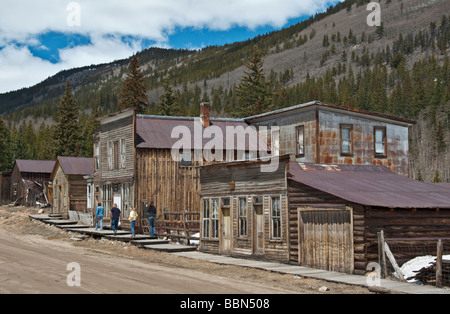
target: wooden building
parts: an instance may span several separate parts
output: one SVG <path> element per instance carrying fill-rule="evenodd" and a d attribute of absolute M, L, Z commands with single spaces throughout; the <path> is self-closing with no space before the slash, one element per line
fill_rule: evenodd
<path fill-rule="evenodd" d="M 37 202 L 44 204 L 48 203 L 46 191 L 55 162 L 56 161 L 25 160 L 16 160 L 13 167 L 10 184 L 11 190 L 10 194 L 11 198 L 11 201 L 19 205 L 35 206 Z"/>
<path fill-rule="evenodd" d="M 53 168 L 50 178 L 52 182 L 53 194 L 52 213 L 67 213 L 70 211 L 87 212 L 86 183 L 85 176 L 93 173 L 94 163 L 93 158 L 62 157 L 58 157 Z"/>
<path fill-rule="evenodd" d="M 289 154 L 294 161 L 327 164 L 372 165 L 384 165 L 399 175 L 409 176 L 409 128 L 416 122 L 392 116 L 328 104 L 317 101 L 306 103 L 244 119 L 247 123 L 258 128 L 264 126 L 268 128 L 268 132 L 279 132 L 279 141 L 270 143 L 273 150 L 280 155 Z"/>
<path fill-rule="evenodd" d="M 130 206 L 134 206 L 138 211 L 138 215 L 142 218 L 143 202 L 153 200 L 160 216 L 164 210 L 171 212 L 197 212 L 201 209 L 200 198 L 200 187 L 199 166 L 213 161 L 203 154 L 203 148 L 211 141 L 211 135 L 220 145 L 227 146 L 227 127 L 232 129 L 239 128 L 245 129 L 249 126 L 241 119 L 222 119 L 209 117 L 209 104 L 201 104 L 201 118 L 137 115 L 133 109 L 125 110 L 100 119 L 100 132 L 95 136 L 94 153 L 95 166 L 93 179 L 95 194 L 95 203 L 101 202 L 108 212 L 113 203 L 117 203 L 122 212 L 123 221 L 127 223 Z M 223 150 L 223 159 L 235 158 L 238 151 L 244 156 L 246 152 L 256 150 L 259 144 L 248 143 L 239 151 L 236 142 L 231 151 Z M 214 138 L 214 132 L 219 132 L 224 136 Z M 256 132 L 251 128 L 250 132 L 257 136 Z"/>
<path fill-rule="evenodd" d="M 0 202 L 5 203 L 7 203 L 11 201 L 11 172 L 4 171 L 6 172 L 0 172 Z"/>
<path fill-rule="evenodd" d="M 382 230 L 387 238 L 406 240 L 449 238 L 450 230 L 450 194 L 447 187 L 413 180 L 396 174 L 383 166 L 331 165 L 289 162 L 289 157 L 282 156 L 278 171 L 271 174 L 260 173 L 261 161 L 250 161 L 209 165 L 201 168 L 202 200 L 202 228 L 200 244 L 200 251 L 236 256 L 251 256 L 311 267 L 350 273 L 364 272 L 369 262 L 378 262 L 377 247 L 377 233 Z"/>

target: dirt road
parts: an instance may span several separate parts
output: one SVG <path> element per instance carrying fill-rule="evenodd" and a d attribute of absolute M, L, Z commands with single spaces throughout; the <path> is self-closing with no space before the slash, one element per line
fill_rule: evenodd
<path fill-rule="evenodd" d="M 87 239 L 80 242 L 72 242 L 70 233 L 29 219 L 30 210 L 21 208 L 0 207 L 0 293 L 16 293 L 75 294 L 79 293 L 122 294 L 126 293 L 165 294 L 278 294 L 319 293 L 320 286 L 326 286 L 330 289 L 325 293 L 367 293 L 366 289 L 357 287 L 335 284 L 314 280 L 241 267 L 221 265 L 179 257 L 168 254 L 139 249 L 131 245 L 115 241 Z M 76 263 L 80 268 L 68 268 L 69 263 Z M 76 279 L 79 279 L 80 286 L 72 286 Z"/>

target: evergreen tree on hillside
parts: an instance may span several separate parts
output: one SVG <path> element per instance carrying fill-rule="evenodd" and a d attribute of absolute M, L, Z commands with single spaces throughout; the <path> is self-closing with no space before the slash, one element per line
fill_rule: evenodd
<path fill-rule="evenodd" d="M 272 104 L 272 94 L 270 90 L 270 84 L 266 80 L 263 70 L 264 61 L 258 48 L 255 46 L 252 54 L 245 65 L 246 69 L 245 76 L 241 78 L 241 83 L 237 89 L 238 102 L 233 113 L 234 117 L 243 117 L 255 115 L 263 113 L 270 109 Z"/>
<path fill-rule="evenodd" d="M 10 143 L 9 140 L 10 134 L 9 130 L 1 116 L 0 117 L 0 151 L 2 152 L 0 155 L 0 171 L 4 171 L 11 170 L 10 168 L 9 153 L 9 147 Z"/>
<path fill-rule="evenodd" d="M 54 141 L 55 139 L 55 150 L 56 156 L 64 156 L 77 157 L 80 151 L 81 143 L 79 128 L 79 109 L 72 94 L 72 89 L 68 81 L 66 83 L 65 95 L 62 97 L 58 106 L 58 123 L 56 127 Z"/>
<path fill-rule="evenodd" d="M 121 92 L 121 98 L 119 102 L 119 109 L 132 108 L 136 108 L 138 113 L 143 113 L 147 110 L 148 106 L 147 92 L 144 77 L 140 68 L 137 57 L 133 56 L 130 63 L 129 68 L 129 73 L 123 84 Z"/>
<path fill-rule="evenodd" d="M 170 83 L 168 79 L 164 79 L 164 93 L 159 97 L 161 101 L 158 106 L 159 106 L 159 114 L 163 116 L 181 116 L 182 114 L 182 109 L 177 98 L 174 94 L 174 92 Z"/>

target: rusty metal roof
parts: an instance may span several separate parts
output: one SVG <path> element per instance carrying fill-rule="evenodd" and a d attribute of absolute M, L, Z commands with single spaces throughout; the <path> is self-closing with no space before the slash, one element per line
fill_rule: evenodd
<path fill-rule="evenodd" d="M 442 185 L 421 182 L 395 174 L 387 168 L 382 166 L 329 165 L 322 165 L 292 162 L 289 165 L 289 179 L 301 183 L 351 202 L 368 206 L 377 206 L 391 208 L 450 208 L 450 193 L 448 188 Z"/>
<path fill-rule="evenodd" d="M 58 163 L 66 175 L 88 175 L 94 173 L 94 162 L 93 158 L 66 157 L 59 156 L 57 159 L 57 164 L 56 162 L 54 171 L 56 170 Z M 53 177 L 53 171 L 52 174 Z"/>
<path fill-rule="evenodd" d="M 208 129 L 212 132 L 211 138 L 208 138 L 204 135 L 205 129 L 198 118 L 180 117 L 171 117 L 153 116 L 137 115 L 136 122 L 136 148 L 172 149 L 176 143 L 184 137 L 177 133 L 176 138 L 172 138 L 172 133 L 178 126 L 178 130 L 189 130 L 191 137 L 191 149 L 203 149 L 206 144 L 217 138 L 214 130 L 219 131 L 223 134 L 222 140 L 224 152 L 227 148 L 226 143 L 231 137 L 227 137 L 227 126 L 232 130 L 241 127 L 245 130 L 246 129 L 257 138 L 257 133 L 255 128 L 247 128 L 250 126 L 241 119 L 210 119 L 211 125 Z M 252 141 L 246 140 L 245 149 L 249 151 L 257 151 L 259 146 L 258 141 Z M 262 140 L 261 150 L 267 149 L 266 143 Z M 234 141 L 234 147 L 237 148 L 237 137 Z M 200 139 L 198 142 L 193 138 L 198 135 Z"/>
<path fill-rule="evenodd" d="M 15 162 L 15 166 L 17 166 L 19 170 L 19 172 L 34 173 L 51 173 L 53 169 L 55 162 L 55 161 L 30 160 L 16 160 Z"/>

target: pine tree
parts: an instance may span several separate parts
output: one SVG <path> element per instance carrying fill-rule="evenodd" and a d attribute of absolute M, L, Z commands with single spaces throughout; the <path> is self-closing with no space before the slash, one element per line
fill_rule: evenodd
<path fill-rule="evenodd" d="M 175 95 L 169 80 L 165 78 L 164 83 L 164 94 L 163 94 L 159 97 L 161 101 L 159 104 L 159 114 L 163 116 L 180 116 L 182 113 L 182 109 Z"/>
<path fill-rule="evenodd" d="M 132 108 L 136 108 L 138 113 L 145 113 L 149 106 L 147 96 L 147 92 L 143 75 L 139 66 L 138 60 L 136 56 L 133 56 L 130 63 L 129 68 L 129 73 L 123 84 L 121 92 L 121 98 L 119 102 L 119 109 Z"/>
<path fill-rule="evenodd" d="M 270 109 L 272 104 L 272 95 L 269 82 L 267 82 L 263 71 L 264 62 L 260 52 L 255 45 L 252 55 L 244 66 L 246 67 L 245 76 L 241 78 L 241 83 L 237 89 L 238 103 L 235 108 L 233 115 L 237 117 L 242 117 L 255 115 L 263 113 Z"/>
<path fill-rule="evenodd" d="M 68 81 L 66 83 L 65 95 L 62 97 L 58 106 L 58 123 L 55 132 L 55 152 L 57 156 L 65 156 L 78 157 L 81 148 L 79 125 L 79 109 L 72 94 L 72 89 Z"/>

